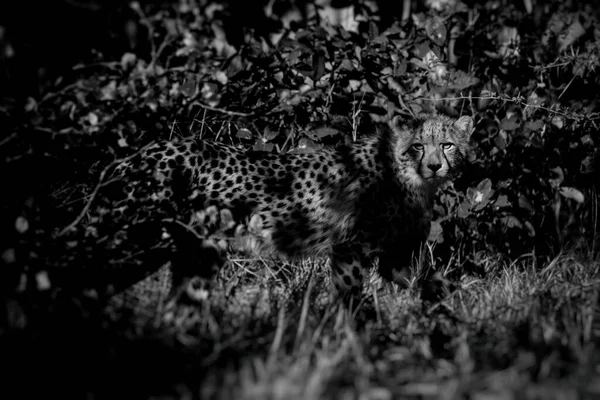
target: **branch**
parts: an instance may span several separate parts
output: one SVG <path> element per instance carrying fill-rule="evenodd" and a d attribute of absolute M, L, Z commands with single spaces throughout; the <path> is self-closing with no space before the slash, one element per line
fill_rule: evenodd
<path fill-rule="evenodd" d="M 198 105 L 207 110 L 213 111 L 233 116 L 249 117 L 254 115 L 254 113 L 248 113 L 233 111 L 226 110 L 209 106 L 202 103 L 198 101 L 196 101 L 191 104 Z"/>
<path fill-rule="evenodd" d="M 58 233 L 58 237 L 60 237 L 80 223 L 83 218 L 89 210 L 93 201 L 97 195 L 100 188 L 109 184 L 115 181 L 114 179 L 103 183 L 105 177 L 107 173 L 113 166 L 130 160 L 139 154 L 146 149 L 148 145 L 143 147 L 135 153 L 128 156 L 124 158 L 115 160 L 105 167 L 103 171 L 101 172 L 98 183 L 94 189 L 84 207 L 80 213 L 75 219 L 75 220 L 65 227 Z"/>
<path fill-rule="evenodd" d="M 562 111 L 555 110 L 542 106 L 529 104 L 517 98 L 513 98 L 506 96 L 482 96 L 478 97 L 472 96 L 465 97 L 465 96 L 454 97 L 432 98 L 419 97 L 415 100 L 435 101 L 446 100 L 471 100 L 478 99 L 499 100 L 517 103 L 525 107 L 536 108 L 552 113 L 560 115 L 568 119 L 578 120 L 579 119 L 595 120 L 600 119 L 600 114 L 596 113 L 592 113 L 587 115 L 583 115 L 578 113 L 569 113 Z"/>

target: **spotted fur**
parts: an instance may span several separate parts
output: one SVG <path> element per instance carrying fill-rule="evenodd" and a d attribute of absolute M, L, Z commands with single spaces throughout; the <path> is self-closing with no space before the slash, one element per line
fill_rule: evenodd
<path fill-rule="evenodd" d="M 330 257 L 333 281 L 338 291 L 344 293 L 356 293 L 360 291 L 365 268 L 370 267 L 374 257 L 379 257 L 379 270 L 383 278 L 405 284 L 412 254 L 428 236 L 432 215 L 432 197 L 438 185 L 454 176 L 465 156 L 473 124 L 471 117 L 462 117 L 457 120 L 444 116 L 437 116 L 403 125 L 396 117 L 390 124 L 391 128 L 352 144 L 308 154 L 269 154 L 242 150 L 219 143 L 190 138 L 155 143 L 133 159 L 120 165 L 114 176 L 121 181 L 113 209 L 120 215 L 128 214 L 134 221 L 150 217 L 145 211 L 159 209 L 163 216 L 176 218 L 188 224 L 193 211 L 211 205 L 230 208 L 237 220 L 251 221 L 248 230 L 256 249 L 294 257 L 325 255 Z"/>

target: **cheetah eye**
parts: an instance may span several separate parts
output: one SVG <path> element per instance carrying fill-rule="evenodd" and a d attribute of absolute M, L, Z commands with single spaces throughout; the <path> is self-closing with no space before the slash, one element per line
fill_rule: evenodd
<path fill-rule="evenodd" d="M 416 143 L 411 146 L 414 150 L 420 151 L 424 149 L 423 148 L 424 146 L 420 143 Z"/>
<path fill-rule="evenodd" d="M 443 150 L 448 150 L 455 146 L 454 145 L 453 143 L 442 143 L 441 146 Z"/>

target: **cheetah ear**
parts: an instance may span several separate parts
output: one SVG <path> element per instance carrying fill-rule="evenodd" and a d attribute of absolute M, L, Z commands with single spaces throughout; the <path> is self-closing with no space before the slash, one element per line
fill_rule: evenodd
<path fill-rule="evenodd" d="M 471 117 L 467 116 L 463 116 L 456 120 L 453 126 L 457 129 L 462 132 L 465 136 L 465 138 L 469 138 L 471 134 L 473 131 L 473 121 Z"/>
<path fill-rule="evenodd" d="M 396 116 L 388 123 L 393 132 L 397 135 L 403 140 L 407 141 L 412 139 L 414 135 L 415 131 L 414 130 L 414 126 L 417 122 L 407 121 L 403 121 L 400 116 Z"/>

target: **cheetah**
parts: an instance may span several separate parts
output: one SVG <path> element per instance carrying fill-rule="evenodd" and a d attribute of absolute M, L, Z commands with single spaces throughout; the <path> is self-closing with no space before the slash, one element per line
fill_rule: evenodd
<path fill-rule="evenodd" d="M 292 258 L 323 255 L 329 257 L 333 282 L 337 292 L 343 295 L 360 293 L 365 270 L 378 257 L 378 271 L 384 279 L 405 285 L 409 276 L 409 267 L 413 254 L 428 237 L 432 218 L 433 196 L 439 185 L 455 176 L 466 157 L 473 128 L 472 117 L 464 116 L 456 119 L 440 115 L 404 123 L 396 116 L 382 131 L 351 144 L 322 149 L 309 154 L 277 154 L 242 150 L 220 143 L 188 138 L 157 142 L 144 149 L 140 154 L 118 166 L 114 178 L 122 180 L 119 199 L 114 203 L 114 209 L 141 219 L 150 217 L 147 204 L 161 210 L 162 215 L 184 220 L 195 211 L 213 205 L 231 210 L 237 221 L 250 220 L 250 233 L 263 251 L 272 252 Z"/>

